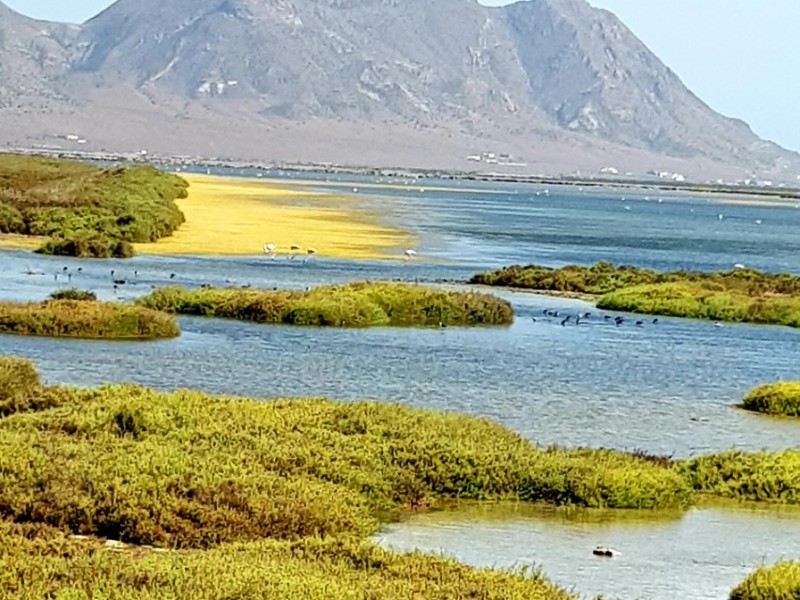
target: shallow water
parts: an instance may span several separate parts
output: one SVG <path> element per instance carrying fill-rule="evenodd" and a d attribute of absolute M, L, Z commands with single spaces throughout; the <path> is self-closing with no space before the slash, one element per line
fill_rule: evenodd
<path fill-rule="evenodd" d="M 483 505 L 418 516 L 408 522 L 387 527 L 375 538 L 383 545 L 401 551 L 420 550 L 444 554 L 476 566 L 493 567 L 539 566 L 552 581 L 588 597 L 602 595 L 607 598 L 662 600 L 688 599 L 699 600 L 724 600 L 735 586 L 758 566 L 800 556 L 800 510 L 739 507 L 693 509 L 686 514 L 613 511 L 570 510 L 520 505 Z M 593 556 L 592 551 L 599 544 L 618 550 L 620 555 L 612 559 Z"/>
<path fill-rule="evenodd" d="M 93 385 L 104 382 L 133 381 L 164 389 L 191 387 L 219 393 L 270 396 L 324 395 L 340 399 L 376 398 L 475 414 L 495 419 L 541 444 L 604 446 L 680 455 L 732 448 L 782 448 L 800 445 L 800 426 L 794 421 L 756 416 L 731 408 L 749 388 L 761 382 L 797 376 L 796 365 L 800 364 L 800 331 L 788 328 L 733 325 L 718 328 L 708 322 L 661 318 L 655 326 L 648 318 L 640 328 L 633 316 L 619 328 L 603 319 L 604 314 L 582 301 L 495 290 L 512 301 L 518 316 L 510 328 L 449 329 L 445 330 L 395 329 L 344 330 L 262 326 L 232 321 L 180 318 L 184 334 L 178 339 L 154 343 L 128 343 L 0 336 L 0 351 L 35 358 L 43 377 L 49 382 Z M 15 298 L 44 298 L 57 284 L 50 275 L 23 275 L 18 267 L 23 259 L 34 270 L 52 272 L 64 263 L 75 274 L 71 283 L 97 290 L 103 297 L 115 297 L 108 282 L 111 267 L 118 273 L 137 271 L 136 285 L 126 284 L 116 296 L 133 297 L 160 283 L 224 283 L 232 278 L 257 285 L 303 287 L 323 282 L 382 277 L 427 280 L 443 277 L 464 277 L 476 267 L 444 264 L 364 263 L 318 260 L 305 264 L 289 260 L 267 261 L 260 257 L 219 259 L 139 257 L 129 262 L 76 262 L 5 252 L 0 253 L 0 287 Z M 560 325 L 560 320 L 543 316 L 545 308 L 570 315 L 591 311 L 594 315 L 578 327 Z"/>

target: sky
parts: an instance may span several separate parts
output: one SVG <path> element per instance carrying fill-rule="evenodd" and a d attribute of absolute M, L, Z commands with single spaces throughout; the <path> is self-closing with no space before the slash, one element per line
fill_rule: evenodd
<path fill-rule="evenodd" d="M 760 135 L 795 150 L 800 150 L 800 128 L 796 114 L 800 104 L 800 38 L 795 34 L 800 19 L 800 0 L 589 0 L 592 5 L 611 10 L 666 64 L 682 79 L 687 86 L 714 109 L 726 115 L 743 119 Z M 73 22 L 83 22 L 112 3 L 108 0 L 2 0 L 11 8 L 35 18 Z M 508 4 L 503 0 L 479 0 L 488 5 Z"/>

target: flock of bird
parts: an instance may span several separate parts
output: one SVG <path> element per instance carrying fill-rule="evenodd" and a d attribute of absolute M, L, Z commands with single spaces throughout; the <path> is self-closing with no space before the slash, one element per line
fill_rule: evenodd
<path fill-rule="evenodd" d="M 543 309 L 542 314 L 545 317 L 560 320 L 560 326 L 567 326 L 571 324 L 578 326 L 582 323 L 588 322 L 595 317 L 591 312 L 584 312 L 573 315 L 561 311 L 548 309 Z M 606 314 L 602 316 L 602 322 L 612 322 L 618 327 L 624 324 L 628 319 L 622 316 L 614 316 Z M 638 319 L 634 321 L 634 325 L 638 327 L 643 327 L 648 321 L 644 319 Z M 648 322 L 656 326 L 659 322 L 659 318 L 654 318 Z M 532 322 L 538 322 L 537 316 L 532 316 Z"/>
<path fill-rule="evenodd" d="M 270 242 L 263 245 L 263 250 L 266 255 L 273 259 L 277 258 L 277 244 Z M 289 252 L 288 259 L 293 260 L 297 255 L 301 254 L 302 247 L 298 244 L 291 244 L 289 247 Z M 418 255 L 415 249 L 406 249 L 404 252 L 404 256 L 406 260 L 413 259 Z M 306 255 L 309 257 L 315 256 L 318 252 L 316 248 L 310 247 L 306 249 Z"/>

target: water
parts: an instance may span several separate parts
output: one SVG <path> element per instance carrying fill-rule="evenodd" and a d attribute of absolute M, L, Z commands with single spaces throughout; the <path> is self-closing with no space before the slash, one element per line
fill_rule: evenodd
<path fill-rule="evenodd" d="M 83 385 L 132 381 L 162 389 L 189 387 L 219 393 L 264 397 L 322 395 L 345 400 L 371 398 L 470 413 L 495 419 L 539 444 L 638 449 L 680 457 L 731 448 L 774 449 L 800 446 L 800 423 L 752 415 L 732 407 L 748 389 L 762 382 L 800 377 L 800 331 L 787 328 L 715 324 L 701 321 L 631 317 L 618 328 L 587 302 L 494 290 L 512 302 L 518 316 L 510 328 L 426 330 L 412 329 L 335 330 L 261 326 L 230 321 L 181 318 L 182 337 L 148 344 L 0 336 L 0 352 L 31 357 L 47 382 Z M 229 284 L 295 288 L 360 279 L 396 279 L 425 282 L 464 280 L 476 271 L 502 264 L 537 262 L 554 265 L 603 259 L 659 268 L 719 269 L 741 263 L 771 271 L 800 271 L 797 233 L 800 213 L 793 204 L 752 206 L 726 203 L 728 199 L 623 191 L 515 185 L 445 182 L 446 188 L 376 187 L 363 177 L 357 184 L 373 209 L 417 233 L 419 261 L 270 260 L 265 257 L 138 257 L 129 261 L 94 261 L 41 257 L 18 251 L 0 251 L 0 298 L 17 300 L 42 299 L 54 289 L 68 285 L 96 291 L 101 298 L 131 299 L 158 284 Z M 502 565 L 534 560 L 558 581 L 584 591 L 628 598 L 724 598 L 732 585 L 763 560 L 800 555 L 798 519 L 766 511 L 697 510 L 679 518 L 633 523 L 614 515 L 599 524 L 543 512 L 488 523 L 463 516 L 430 515 L 389 531 L 386 539 L 403 547 L 440 548 L 474 564 Z M 623 559 L 599 563 L 585 553 L 598 542 L 621 547 Z M 573 315 L 591 311 L 593 316 L 576 328 L 544 316 L 545 309 Z M 112 278 L 128 282 L 114 290 Z M 321 177 L 316 187 L 332 189 Z"/>
<path fill-rule="evenodd" d="M 376 538 L 384 545 L 399 551 L 421 550 L 449 555 L 476 566 L 493 567 L 538 566 L 554 582 L 590 598 L 600 594 L 607 598 L 662 600 L 686 599 L 699 600 L 725 600 L 733 588 L 760 564 L 800 557 L 800 510 L 735 507 L 694 509 L 686 514 L 612 511 L 569 510 L 519 505 L 490 505 L 422 515 L 406 523 L 385 528 Z M 592 549 L 598 545 L 607 545 L 621 554 L 613 559 L 592 556 Z"/>

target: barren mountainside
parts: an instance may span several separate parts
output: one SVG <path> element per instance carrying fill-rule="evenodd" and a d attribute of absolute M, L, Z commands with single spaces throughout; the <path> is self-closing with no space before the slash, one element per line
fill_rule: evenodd
<path fill-rule="evenodd" d="M 198 153 L 273 159 L 325 159 L 326 149 L 348 146 L 345 154 L 326 158 L 334 162 L 354 161 L 403 164 L 410 153 L 420 159 L 427 151 L 432 166 L 453 166 L 469 153 L 494 148 L 512 153 L 520 159 L 568 172 L 617 160 L 621 168 L 642 169 L 667 164 L 703 164 L 712 170 L 779 174 L 799 168 L 799 156 L 756 137 L 744 123 L 718 115 L 702 102 L 611 13 L 593 8 L 584 0 L 528 0 L 500 8 L 487 8 L 472 0 L 121 0 L 82 26 L 43 23 L 20 16 L 0 4 L 0 105 L 15 112 L 14 122 L 34 139 L 45 139 L 55 115 L 82 128 L 82 134 L 105 147 L 150 141 L 149 146 L 180 153 L 197 146 Z M 288 140 L 281 148 L 260 148 L 256 132 Z M 45 107 L 24 121 L 18 112 L 38 103 Z M 200 139 L 188 144 L 203 127 L 213 134 L 214 144 Z M 111 132 L 100 123 L 109 118 L 118 122 Z M 134 119 L 137 126 L 128 132 L 127 119 Z M 388 139 L 370 141 L 382 131 Z"/>

